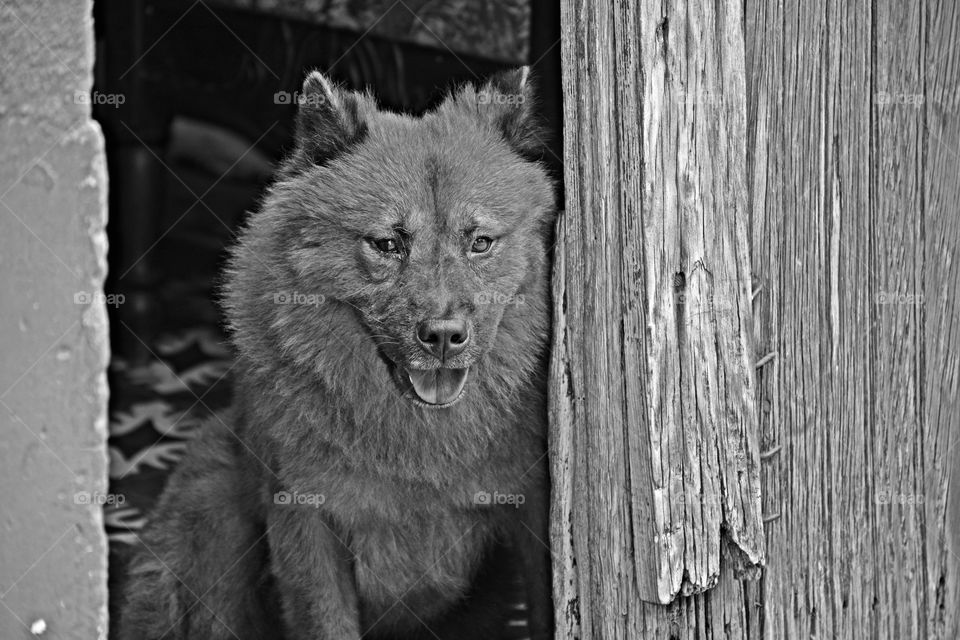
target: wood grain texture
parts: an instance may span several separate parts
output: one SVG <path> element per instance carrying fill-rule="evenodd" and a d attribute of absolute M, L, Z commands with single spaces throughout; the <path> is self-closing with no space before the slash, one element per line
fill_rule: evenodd
<path fill-rule="evenodd" d="M 960 52 L 956 49 L 960 35 L 960 7 L 950 0 L 924 3 L 924 47 L 922 63 L 924 95 L 922 145 L 922 191 L 925 294 L 924 303 L 924 427 L 921 452 L 924 490 L 930 499 L 923 502 L 925 571 L 922 580 L 925 607 L 920 613 L 930 637 L 960 638 L 960 251 L 960 70 Z"/>
<path fill-rule="evenodd" d="M 904 3 L 893 0 L 800 3 L 746 2 L 746 25 L 753 271 L 767 284 L 755 303 L 757 352 L 776 351 L 780 356 L 757 376 L 763 449 L 782 447 L 763 469 L 764 512 L 781 515 L 767 526 L 768 564 L 763 574 L 763 637 L 900 638 L 957 638 L 957 560 L 949 550 L 957 548 L 956 507 L 950 508 L 949 476 L 960 458 L 951 445 L 957 438 L 957 158 L 948 149 L 957 145 L 957 9 L 953 2 Z M 931 121 L 947 146 L 933 144 Z"/>
<path fill-rule="evenodd" d="M 960 46 L 960 6 L 951 0 L 750 1 L 706 7 L 640 2 L 587 3 L 563 0 L 567 212 L 559 224 L 554 286 L 556 313 L 551 394 L 554 570 L 558 638 L 960 638 L 960 261 Z M 693 515 L 663 496 L 716 495 L 752 524 L 749 501 L 729 501 L 729 476 L 701 474 L 725 468 L 709 445 L 714 415 L 698 416 L 696 429 L 670 429 L 690 417 L 689 403 L 741 400 L 733 385 L 718 390 L 715 379 L 682 375 L 735 359 L 707 355 L 710 331 L 691 337 L 690 299 L 679 300 L 668 276 L 682 270 L 684 291 L 699 305 L 711 286 L 693 266 L 700 256 L 732 266 L 719 299 L 735 301 L 743 321 L 745 276 L 764 285 L 752 306 L 753 327 L 715 324 L 756 343 L 756 355 L 775 354 L 758 372 L 755 385 L 767 565 L 759 582 L 736 577 L 746 551 L 736 538 L 721 535 L 715 548 L 708 541 L 717 511 L 698 503 Z M 661 607 L 642 600 L 670 585 L 681 562 L 692 592 L 714 571 L 720 557 L 717 587 Z M 756 443 L 726 434 L 750 469 Z M 744 75 L 737 77 L 737 29 L 745 46 Z M 645 534 L 662 526 L 684 537 L 659 536 L 653 546 Z M 746 141 L 746 172 L 738 174 L 738 141 Z M 741 267 L 738 246 L 748 246 L 750 266 Z M 749 409 L 731 424 L 749 425 Z M 700 468 L 699 486 L 685 473 Z M 745 100 L 736 92 L 745 77 Z"/>
<path fill-rule="evenodd" d="M 563 256 L 558 260 L 557 306 L 553 401 L 555 504 L 554 548 L 566 550 L 557 562 L 558 608 L 572 620 L 571 605 L 579 597 L 582 637 L 617 637 L 619 621 L 644 608 L 638 601 L 669 603 L 678 595 L 697 594 L 717 584 L 724 563 L 730 571 L 754 571 L 763 561 L 757 428 L 747 232 L 745 97 L 742 15 L 736 5 L 692 3 L 661 7 L 651 2 L 584 3 L 563 2 L 565 80 L 566 212 L 558 230 Z"/>

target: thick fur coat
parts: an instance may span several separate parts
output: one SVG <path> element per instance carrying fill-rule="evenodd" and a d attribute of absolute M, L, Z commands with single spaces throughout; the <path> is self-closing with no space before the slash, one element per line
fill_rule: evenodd
<path fill-rule="evenodd" d="M 234 249 L 225 281 L 224 302 L 238 356 L 236 406 L 230 420 L 210 422 L 172 478 L 143 535 L 121 616 L 121 638 L 150 638 L 485 638 L 499 638 L 513 581 L 522 574 L 528 581 L 534 635 L 551 638 L 546 520 L 545 377 L 549 325 L 548 247 L 555 211 L 552 184 L 537 159 L 543 147 L 533 116 L 533 95 L 526 67 L 456 91 L 422 118 L 380 111 L 372 97 L 339 89 L 318 72 L 306 78 L 300 100 L 296 146 Z M 456 334 L 423 332 L 431 319 L 459 323 Z M 437 335 L 450 349 L 437 351 Z"/>

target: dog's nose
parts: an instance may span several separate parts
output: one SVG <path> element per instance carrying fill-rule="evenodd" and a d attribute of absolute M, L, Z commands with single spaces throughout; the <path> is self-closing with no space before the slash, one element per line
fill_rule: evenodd
<path fill-rule="evenodd" d="M 470 338 L 469 326 L 464 319 L 430 319 L 419 323 L 416 332 L 418 342 L 426 351 L 443 361 L 462 353 L 468 345 Z"/>

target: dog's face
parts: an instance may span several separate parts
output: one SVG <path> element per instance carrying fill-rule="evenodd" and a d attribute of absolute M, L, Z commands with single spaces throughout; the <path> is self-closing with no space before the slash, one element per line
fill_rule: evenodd
<path fill-rule="evenodd" d="M 534 234 L 537 210 L 550 206 L 531 185 L 538 183 L 538 171 L 497 144 L 447 129 L 428 118 L 389 143 L 379 139 L 347 161 L 356 168 L 367 167 L 378 157 L 385 174 L 391 174 L 397 181 L 377 197 L 363 203 L 355 219 L 363 224 L 354 235 L 357 274 L 367 286 L 343 292 L 345 299 L 355 306 L 391 365 L 397 382 L 416 401 L 435 406 L 445 406 L 459 399 L 472 366 L 489 350 L 497 347 L 497 329 L 506 306 L 523 304 L 522 285 L 543 245 Z M 466 143 L 473 152 L 465 153 L 461 145 Z"/>
<path fill-rule="evenodd" d="M 306 80 L 301 97 L 296 150 L 283 168 L 277 192 L 305 216 L 291 242 L 290 258 L 301 292 L 318 292 L 325 303 L 349 304 L 376 345 L 398 391 L 414 403 L 429 407 L 447 407 L 459 400 L 473 368 L 491 350 L 517 348 L 497 333 L 506 310 L 523 313 L 525 283 L 533 276 L 543 278 L 547 236 L 554 211 L 552 186 L 543 168 L 533 159 L 543 147 L 531 115 L 533 99 L 525 68 L 498 76 L 480 88 L 465 87 L 420 119 L 379 111 L 369 96 L 339 90 L 317 72 Z"/>

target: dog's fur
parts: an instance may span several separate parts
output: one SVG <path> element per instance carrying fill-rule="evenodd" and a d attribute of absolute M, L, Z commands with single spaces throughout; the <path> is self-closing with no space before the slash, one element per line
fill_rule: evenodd
<path fill-rule="evenodd" d="M 534 584 L 530 598 L 534 635 L 550 637 L 549 571 L 546 547 L 545 370 L 548 329 L 548 243 L 555 211 L 552 184 L 537 159 L 543 147 L 534 122 L 531 84 L 526 67 L 456 91 L 422 119 L 380 111 L 370 96 L 341 90 L 316 71 L 303 84 L 295 147 L 234 250 L 226 278 L 225 305 L 238 355 L 236 405 L 230 420 L 209 423 L 171 479 L 143 535 L 121 615 L 121 638 L 169 638 L 499 638 L 517 568 Z M 430 407 L 417 400 L 403 371 L 446 366 L 470 369 L 462 397 L 448 407 Z M 447 363 L 429 355 L 415 341 L 416 324 L 428 317 L 464 317 L 472 327 L 469 347 Z M 370 240 L 397 236 L 402 253 L 384 256 Z M 491 250 L 481 256 L 470 252 L 477 234 L 496 238 Z M 484 504 L 476 497 L 496 494 L 524 504 Z M 307 497 L 307 504 L 278 504 L 278 492 Z"/>

